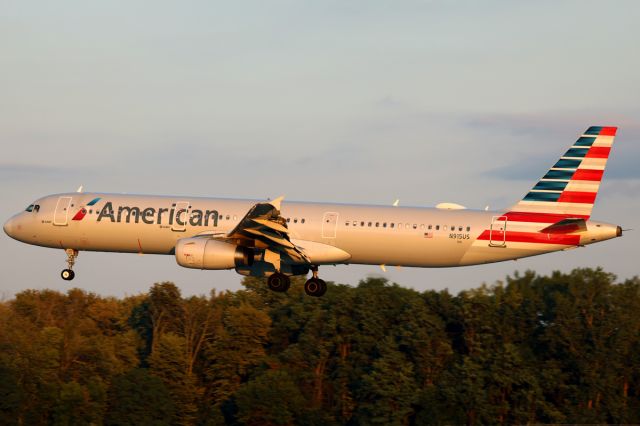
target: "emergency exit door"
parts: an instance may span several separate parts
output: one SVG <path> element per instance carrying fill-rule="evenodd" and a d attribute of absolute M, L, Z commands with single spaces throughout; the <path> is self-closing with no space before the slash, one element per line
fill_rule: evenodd
<path fill-rule="evenodd" d="M 494 247 L 506 247 L 506 242 L 507 222 L 508 220 L 506 216 L 494 216 L 491 223 L 489 241 L 489 246 Z"/>
<path fill-rule="evenodd" d="M 322 238 L 334 238 L 336 237 L 338 218 L 338 213 L 334 212 L 326 212 L 323 217 L 322 230 Z"/>

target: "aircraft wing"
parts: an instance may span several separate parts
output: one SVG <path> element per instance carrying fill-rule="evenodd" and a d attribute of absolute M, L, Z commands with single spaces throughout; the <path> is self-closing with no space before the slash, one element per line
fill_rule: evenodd
<path fill-rule="evenodd" d="M 288 228 L 286 220 L 281 216 L 280 211 L 281 203 L 284 197 L 280 197 L 274 200 L 255 204 L 248 212 L 233 230 L 221 239 L 235 244 L 240 246 L 268 250 L 288 256 L 297 263 L 310 263 L 309 259 L 302 249 L 291 242 Z"/>

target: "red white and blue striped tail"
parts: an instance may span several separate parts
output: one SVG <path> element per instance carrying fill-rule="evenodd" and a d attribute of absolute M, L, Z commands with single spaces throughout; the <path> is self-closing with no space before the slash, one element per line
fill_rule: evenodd
<path fill-rule="evenodd" d="M 506 215 L 510 221 L 546 223 L 556 223 L 565 219 L 589 219 L 597 194 L 616 133 L 617 127 L 592 126 L 587 129 L 569 149 L 541 179 L 521 201 L 511 208 Z"/>

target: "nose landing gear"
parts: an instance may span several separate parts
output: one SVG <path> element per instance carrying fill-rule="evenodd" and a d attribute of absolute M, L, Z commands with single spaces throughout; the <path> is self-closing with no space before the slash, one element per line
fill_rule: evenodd
<path fill-rule="evenodd" d="M 67 262 L 68 268 L 63 270 L 61 273 L 61 278 L 64 280 L 69 281 L 74 279 L 75 275 L 74 271 L 72 270 L 79 252 L 74 249 L 66 249 L 65 251 L 67 255 Z"/>
<path fill-rule="evenodd" d="M 304 288 L 307 295 L 314 297 L 320 297 L 324 295 L 327 291 L 327 287 L 326 282 L 318 277 L 318 266 L 311 266 L 312 273 L 312 277 L 304 283 Z"/>

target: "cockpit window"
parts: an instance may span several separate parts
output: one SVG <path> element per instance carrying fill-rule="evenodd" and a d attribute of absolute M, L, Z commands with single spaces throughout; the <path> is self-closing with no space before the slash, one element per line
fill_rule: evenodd
<path fill-rule="evenodd" d="M 38 212 L 39 212 L 40 207 L 37 203 L 36 205 L 34 205 L 33 211 L 37 213 Z"/>
<path fill-rule="evenodd" d="M 32 204 L 28 206 L 25 211 L 28 212 L 32 212 L 34 208 L 34 205 Z"/>

